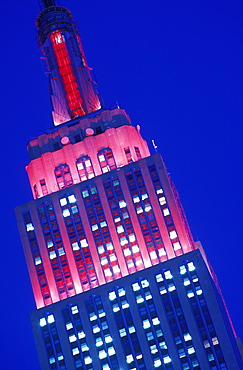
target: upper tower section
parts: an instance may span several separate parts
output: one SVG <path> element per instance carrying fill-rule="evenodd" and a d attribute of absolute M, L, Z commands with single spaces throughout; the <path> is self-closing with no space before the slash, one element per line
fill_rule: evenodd
<path fill-rule="evenodd" d="M 49 83 L 53 110 L 52 113 L 54 125 L 56 126 L 100 109 L 101 105 L 99 97 L 97 92 L 96 83 L 92 77 L 92 69 L 88 67 L 78 32 L 71 13 L 69 10 L 56 4 L 55 0 L 42 0 L 41 5 L 42 11 L 37 17 L 36 21 L 39 43 L 45 58 L 47 67 L 47 75 L 49 79 Z"/>

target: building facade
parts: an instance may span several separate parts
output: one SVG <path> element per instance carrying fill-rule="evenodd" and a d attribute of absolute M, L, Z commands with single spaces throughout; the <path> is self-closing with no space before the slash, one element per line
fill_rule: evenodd
<path fill-rule="evenodd" d="M 148 145 L 141 135 L 139 126 L 133 127 L 129 117 L 124 110 L 117 107 L 111 110 L 105 109 L 85 57 L 79 35 L 70 11 L 51 0 L 42 0 L 42 10 L 36 21 L 40 45 L 46 62 L 53 110 L 53 126 L 48 132 L 29 141 L 28 150 L 30 161 L 27 170 L 34 200 L 16 208 L 16 215 L 36 303 L 37 310 L 31 313 L 31 320 L 42 369 L 107 369 L 229 369 L 240 369 L 242 364 L 228 316 L 199 243 L 194 243 L 178 194 L 159 153 L 150 156 Z"/>

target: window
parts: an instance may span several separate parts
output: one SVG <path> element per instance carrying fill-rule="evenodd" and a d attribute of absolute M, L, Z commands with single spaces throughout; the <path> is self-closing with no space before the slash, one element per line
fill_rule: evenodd
<path fill-rule="evenodd" d="M 133 161 L 133 160 L 130 149 L 129 147 L 125 147 L 124 150 L 126 157 L 128 163 L 134 162 Z"/>
<path fill-rule="evenodd" d="M 85 181 L 86 180 L 94 177 L 95 175 L 92 163 L 89 157 L 87 156 L 81 156 L 76 162 L 77 167 L 79 175 L 81 181 Z"/>
<path fill-rule="evenodd" d="M 105 173 L 109 171 L 117 168 L 116 165 L 112 150 L 109 148 L 108 148 L 100 151 L 99 150 L 98 157 L 99 161 L 102 172 Z"/>
<path fill-rule="evenodd" d="M 136 155 L 138 160 L 142 158 L 141 155 L 140 151 L 138 147 L 134 147 Z"/>
<path fill-rule="evenodd" d="M 48 194 L 48 192 L 46 184 L 45 179 L 41 179 L 40 182 L 40 184 L 43 196 Z"/>
<path fill-rule="evenodd" d="M 56 179 L 59 189 L 62 189 L 67 187 L 73 185 L 73 180 L 71 175 L 69 166 L 65 164 L 57 167 L 56 166 L 55 173 Z"/>

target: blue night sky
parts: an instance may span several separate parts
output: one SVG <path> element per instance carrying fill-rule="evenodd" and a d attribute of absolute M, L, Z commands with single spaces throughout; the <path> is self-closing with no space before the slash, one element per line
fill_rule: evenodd
<path fill-rule="evenodd" d="M 61 0 L 61 4 L 71 10 L 79 26 L 84 48 L 89 65 L 94 68 L 99 85 L 99 90 L 103 97 L 107 108 L 113 107 L 116 101 L 130 115 L 134 125 L 140 124 L 143 137 L 150 143 L 154 138 L 178 189 L 195 239 L 201 241 L 217 275 L 237 333 L 243 340 L 242 247 L 242 178 L 241 163 L 243 80 L 242 28 L 243 4 L 241 0 L 146 0 L 102 0 Z M 25 167 L 29 163 L 25 145 L 30 138 L 41 134 L 52 125 L 50 113 L 51 109 L 44 66 L 37 44 L 35 26 L 35 18 L 39 11 L 38 0 L 12 0 L 2 2 L 1 41 L 1 169 L 1 282 L 2 289 L 0 310 L 1 328 L 1 353 L 0 368 L 6 370 L 40 370 L 27 312 L 36 309 L 15 220 L 13 207 L 32 200 Z"/>

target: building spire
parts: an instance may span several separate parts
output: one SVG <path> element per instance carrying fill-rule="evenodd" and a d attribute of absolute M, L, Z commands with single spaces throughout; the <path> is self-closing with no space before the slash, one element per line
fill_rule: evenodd
<path fill-rule="evenodd" d="M 70 11 L 62 6 L 57 5 L 58 0 L 41 0 L 42 11 L 38 16 L 36 20 L 36 24 L 38 32 L 39 43 L 45 59 L 47 67 L 51 98 L 53 109 L 52 113 L 54 125 L 56 126 L 100 109 L 101 105 L 97 91 L 97 87 L 92 74 L 92 69 L 88 67 L 78 31 Z"/>
<path fill-rule="evenodd" d="M 42 5 L 42 9 L 43 7 L 44 9 L 49 7 L 54 6 L 56 5 L 55 0 L 41 0 Z"/>

